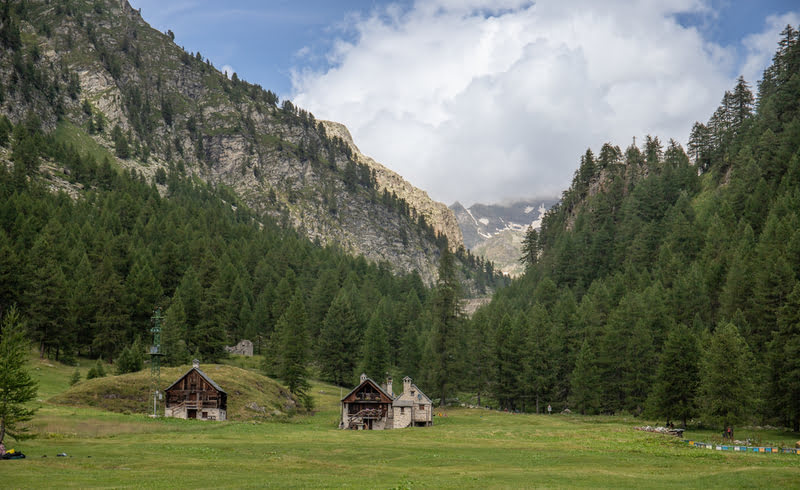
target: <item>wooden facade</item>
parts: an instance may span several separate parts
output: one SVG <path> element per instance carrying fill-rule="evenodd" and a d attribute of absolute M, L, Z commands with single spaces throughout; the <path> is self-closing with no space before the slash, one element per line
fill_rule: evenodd
<path fill-rule="evenodd" d="M 404 392 L 397 396 L 393 394 L 391 377 L 388 378 L 385 385 L 379 385 L 362 373 L 360 380 L 360 384 L 349 393 L 341 400 L 342 406 L 340 428 L 359 430 L 378 430 L 433 425 L 431 400 L 420 391 L 417 386 L 412 384 L 409 377 L 404 378 Z"/>
<path fill-rule="evenodd" d="M 182 376 L 165 390 L 165 416 L 189 419 L 214 420 L 226 420 L 227 406 L 227 393 L 199 369 L 199 365 L 195 364 L 187 373 Z"/>
<path fill-rule="evenodd" d="M 372 380 L 362 375 L 361 384 L 342 399 L 342 428 L 355 429 L 364 429 L 368 430 L 392 428 L 392 395 Z"/>

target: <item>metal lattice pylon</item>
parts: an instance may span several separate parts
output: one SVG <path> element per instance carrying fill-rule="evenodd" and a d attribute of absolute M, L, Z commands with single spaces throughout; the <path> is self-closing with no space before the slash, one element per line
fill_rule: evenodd
<path fill-rule="evenodd" d="M 162 320 L 160 308 L 157 307 L 151 320 L 153 325 L 151 331 L 153 334 L 153 344 L 150 349 L 151 367 L 151 387 L 153 394 L 153 416 L 157 417 L 157 401 L 159 397 L 160 371 L 161 358 L 164 354 L 161 348 L 161 322 Z"/>

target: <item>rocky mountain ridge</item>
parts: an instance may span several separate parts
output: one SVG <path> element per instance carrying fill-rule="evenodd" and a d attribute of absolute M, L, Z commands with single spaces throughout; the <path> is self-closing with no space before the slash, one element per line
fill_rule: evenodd
<path fill-rule="evenodd" d="M 162 170 L 173 168 L 215 185 L 227 186 L 251 208 L 278 218 L 324 244 L 332 244 L 376 262 L 386 261 L 399 271 L 417 270 L 428 284 L 434 280 L 442 233 L 454 249 L 461 244 L 460 232 L 446 207 L 429 199 L 426 194 L 359 152 L 345 128 L 315 120 L 313 115 L 261 88 L 232 76 L 230 80 L 199 53 L 190 53 L 173 43 L 172 36 L 152 29 L 126 0 L 73 0 L 62 2 L 30 0 L 16 7 L 19 23 L 1 27 L 14 44 L 0 50 L 0 81 L 4 84 L 2 110 L 15 124 L 35 113 L 45 128 L 71 135 L 62 142 L 78 146 L 81 152 L 96 146 L 119 167 L 133 169 L 152 179 Z"/>
<path fill-rule="evenodd" d="M 354 156 L 357 161 L 366 165 L 375 172 L 375 176 L 380 190 L 385 190 L 406 201 L 411 207 L 424 216 L 436 233 L 441 233 L 447 237 L 452 249 L 463 243 L 462 231 L 453 211 L 444 204 L 431 199 L 425 191 L 414 186 L 397 173 L 371 158 L 363 154 L 355 144 L 351 134 L 345 125 L 337 122 L 323 120 L 321 122 L 329 135 L 341 138 L 353 151 Z"/>
<path fill-rule="evenodd" d="M 539 228 L 545 212 L 559 201 L 553 198 L 542 198 L 540 199 L 521 200 L 507 204 L 475 204 L 466 209 L 459 201 L 450 206 L 462 231 L 465 247 L 495 263 L 496 267 L 505 273 L 514 276 L 521 274 L 524 270 L 519 261 L 522 243 L 528 227 Z"/>

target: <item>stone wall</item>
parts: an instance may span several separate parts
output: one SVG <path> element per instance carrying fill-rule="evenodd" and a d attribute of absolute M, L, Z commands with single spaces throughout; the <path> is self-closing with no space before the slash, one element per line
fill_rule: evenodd
<path fill-rule="evenodd" d="M 405 428 L 411 425 L 412 407 L 393 407 L 394 415 L 394 428 Z"/>
<path fill-rule="evenodd" d="M 213 420 L 222 421 L 226 420 L 226 410 L 215 408 L 197 409 L 197 420 Z M 182 405 L 178 406 L 165 408 L 165 417 L 187 419 L 188 417 L 188 413 L 186 407 Z"/>

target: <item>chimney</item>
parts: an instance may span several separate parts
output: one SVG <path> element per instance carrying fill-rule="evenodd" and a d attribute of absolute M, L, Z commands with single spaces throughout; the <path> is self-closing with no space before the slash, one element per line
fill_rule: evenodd
<path fill-rule="evenodd" d="M 411 388 L 411 383 L 412 381 L 410 377 L 407 376 L 403 378 L 403 393 L 406 394 L 410 394 Z"/>
<path fill-rule="evenodd" d="M 387 373 L 386 382 L 386 387 L 385 391 L 391 396 L 393 396 L 393 381 L 392 376 Z"/>
<path fill-rule="evenodd" d="M 198 368 L 199 370 L 200 363 L 201 362 L 197 359 L 194 359 L 192 362 L 192 367 L 194 368 Z"/>
<path fill-rule="evenodd" d="M 362 383 L 367 380 L 367 377 L 365 373 L 362 373 L 360 376 L 360 383 Z"/>

